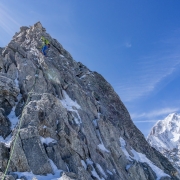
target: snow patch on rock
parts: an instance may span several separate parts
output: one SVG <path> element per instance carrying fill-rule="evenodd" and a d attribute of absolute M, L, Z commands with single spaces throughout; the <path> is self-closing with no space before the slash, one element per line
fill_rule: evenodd
<path fill-rule="evenodd" d="M 66 91 L 63 90 L 63 95 L 64 99 L 59 101 L 61 102 L 61 103 L 64 107 L 65 108 L 69 111 L 74 112 L 75 112 L 78 118 L 77 118 L 74 116 L 75 123 L 78 124 L 82 123 L 82 121 L 77 109 L 81 109 L 81 107 L 77 102 L 72 100 L 68 95 L 66 92 Z"/>
<path fill-rule="evenodd" d="M 46 176 L 40 175 L 36 175 L 31 172 L 13 172 L 18 175 L 19 179 L 21 176 L 25 176 L 27 179 L 28 180 L 32 180 L 34 177 L 34 179 L 43 180 L 59 180 L 60 176 L 62 172 L 62 170 L 59 170 L 52 160 L 49 159 L 51 166 L 53 170 L 54 174 L 47 174 Z"/>
<path fill-rule="evenodd" d="M 136 151 L 132 148 L 131 153 L 132 151 L 133 157 L 130 155 L 129 154 L 126 149 L 126 147 L 125 149 L 126 144 L 125 140 L 121 137 L 120 138 L 121 148 L 126 156 L 128 160 L 133 160 L 131 159 L 138 161 L 136 162 L 147 163 L 155 173 L 157 177 L 157 180 L 159 180 L 163 177 L 168 176 L 166 177 L 170 177 L 169 175 L 165 173 L 159 168 L 152 163 L 146 156 L 146 155 L 143 154 Z M 127 166 L 126 168 L 128 168 Z"/>
<path fill-rule="evenodd" d="M 11 133 L 10 135 L 5 138 L 5 140 L 1 135 L 0 138 L 0 142 L 4 143 L 6 147 L 10 147 L 11 141 L 12 143 L 12 138 Z"/>
<path fill-rule="evenodd" d="M 18 118 L 15 114 L 15 107 L 13 107 L 10 113 L 7 117 L 8 117 L 11 123 L 11 129 L 15 129 L 14 128 L 18 122 L 19 119 Z"/>
<path fill-rule="evenodd" d="M 93 173 L 91 174 L 99 180 L 106 180 L 104 178 L 100 178 L 95 169 L 93 165 L 93 161 L 90 159 L 86 159 L 86 163 L 90 165 L 91 165 L 92 169 L 91 173 Z"/>
<path fill-rule="evenodd" d="M 45 138 L 41 136 L 40 139 L 42 143 L 43 144 L 47 144 L 48 145 L 50 143 L 57 143 L 57 141 L 56 140 L 49 137 Z"/>
<path fill-rule="evenodd" d="M 103 145 L 102 143 L 98 145 L 98 148 L 101 149 L 101 150 L 109 153 L 110 151 L 105 148 L 104 143 Z"/>

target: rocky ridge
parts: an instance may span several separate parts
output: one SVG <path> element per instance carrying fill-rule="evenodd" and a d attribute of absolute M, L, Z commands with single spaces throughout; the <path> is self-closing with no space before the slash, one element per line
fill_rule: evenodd
<path fill-rule="evenodd" d="M 169 159 L 169 160 L 179 172 L 180 174 L 180 115 L 176 113 L 171 113 L 173 114 L 169 114 L 164 120 L 158 121 L 154 127 L 152 129 L 147 139 L 147 140 L 150 144 L 153 147 L 160 152 L 166 157 Z"/>
<path fill-rule="evenodd" d="M 4 48 L 0 48 L 0 126 L 0 163 L 1 179 L 6 169 L 7 169 L 6 179 L 31 179 L 35 177 L 39 180 L 51 179 L 88 180 L 151 180 L 159 179 L 164 180 L 172 179 L 175 180 L 180 179 L 177 174 L 176 170 L 166 158 L 148 144 L 143 135 L 134 125 L 126 108 L 109 83 L 99 74 L 90 70 L 80 62 L 76 62 L 57 40 L 51 37 L 42 26 L 39 22 L 30 27 L 21 27 L 19 32 L 14 35 L 12 41 Z M 51 45 L 46 58 L 40 53 L 41 41 L 41 35 L 48 39 Z"/>

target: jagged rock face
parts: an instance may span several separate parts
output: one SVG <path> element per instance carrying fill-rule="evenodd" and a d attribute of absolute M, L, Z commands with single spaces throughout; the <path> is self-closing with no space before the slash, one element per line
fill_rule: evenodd
<path fill-rule="evenodd" d="M 166 157 L 169 159 L 179 172 L 180 174 L 180 115 L 176 113 L 171 113 L 173 114 L 169 114 L 164 120 L 160 121 L 159 120 L 156 124 L 152 129 L 147 139 L 147 140 L 150 144 L 152 146 L 160 152 Z"/>
<path fill-rule="evenodd" d="M 45 30 L 40 23 L 36 23 L 33 27 L 22 27 L 19 33 L 16 33 L 12 40 L 6 48 L 1 49 L 0 64 L 1 69 L 0 78 L 0 83 L 4 83 L 3 78 L 6 78 L 8 83 L 4 87 L 8 94 L 0 97 L 1 102 L 8 101 L 8 105 L 1 105 L 4 110 L 3 119 L 11 122 L 7 125 L 11 132 L 5 133 L 1 135 L 1 144 L 6 145 L 7 154 L 0 156 L 4 164 L 2 172 L 4 171 L 11 153 L 10 165 L 7 171 L 11 173 L 13 172 L 20 176 L 26 176 L 28 172 L 39 179 L 52 179 L 56 178 L 65 179 L 91 180 L 95 179 L 104 180 L 121 180 L 178 179 L 176 171 L 168 160 L 148 144 L 142 134 L 134 125 L 127 110 L 109 83 L 99 74 L 91 71 L 81 63 L 74 61 L 71 55 L 54 39 Z M 45 58 L 41 53 L 41 35 L 48 39 L 51 45 Z"/>

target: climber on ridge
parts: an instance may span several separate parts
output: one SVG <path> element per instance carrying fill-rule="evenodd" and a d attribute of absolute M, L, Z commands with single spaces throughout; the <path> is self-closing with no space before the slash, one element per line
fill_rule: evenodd
<path fill-rule="evenodd" d="M 46 52 L 49 47 L 50 49 L 50 45 L 49 41 L 42 36 L 41 39 L 43 43 L 42 45 L 42 49 L 41 50 L 42 54 L 46 56 Z"/>

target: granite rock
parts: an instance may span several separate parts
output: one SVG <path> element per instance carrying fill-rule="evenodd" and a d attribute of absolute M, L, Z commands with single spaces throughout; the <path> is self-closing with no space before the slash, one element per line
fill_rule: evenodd
<path fill-rule="evenodd" d="M 176 174 L 176 171 L 169 161 L 147 143 L 143 135 L 133 123 L 127 109 L 112 87 L 99 73 L 91 71 L 81 63 L 74 60 L 69 52 L 67 52 L 59 42 L 48 34 L 39 21 L 31 27 L 22 27 L 19 32 L 14 35 L 12 40 L 7 47 L 0 49 L 0 67 L 2 67 L 0 75 L 0 107 L 4 109 L 4 113 L 2 117 L 3 122 L 1 126 L 5 127 L 6 123 L 14 121 L 12 118 L 7 119 L 8 114 L 13 111 L 18 122 L 11 130 L 11 141 L 9 149 L 4 148 L 5 154 L 1 153 L 0 156 L 6 165 L 8 159 L 11 162 L 7 172 L 31 172 L 37 175 L 55 174 L 53 166 L 62 171 L 59 175 L 62 179 L 73 180 L 91 180 L 95 179 L 100 180 L 128 180 L 141 179 L 146 180 L 150 179 L 155 180 L 159 176 L 152 167 L 156 167 L 164 173 L 161 177 L 161 180 L 169 178 L 175 180 L 180 179 Z M 47 38 L 51 45 L 46 57 L 41 54 L 41 36 Z M 133 152 L 140 153 L 145 157 L 146 161 L 138 159 L 134 156 Z M 0 135 L 6 137 L 9 133 L 9 128 L 6 133 Z M 125 141 L 124 145 L 120 142 L 121 138 Z M 9 150 L 12 155 L 11 159 L 9 159 Z M 0 169 L 3 173 L 5 167 Z M 8 143 L 4 141 L 0 143 Z"/>

